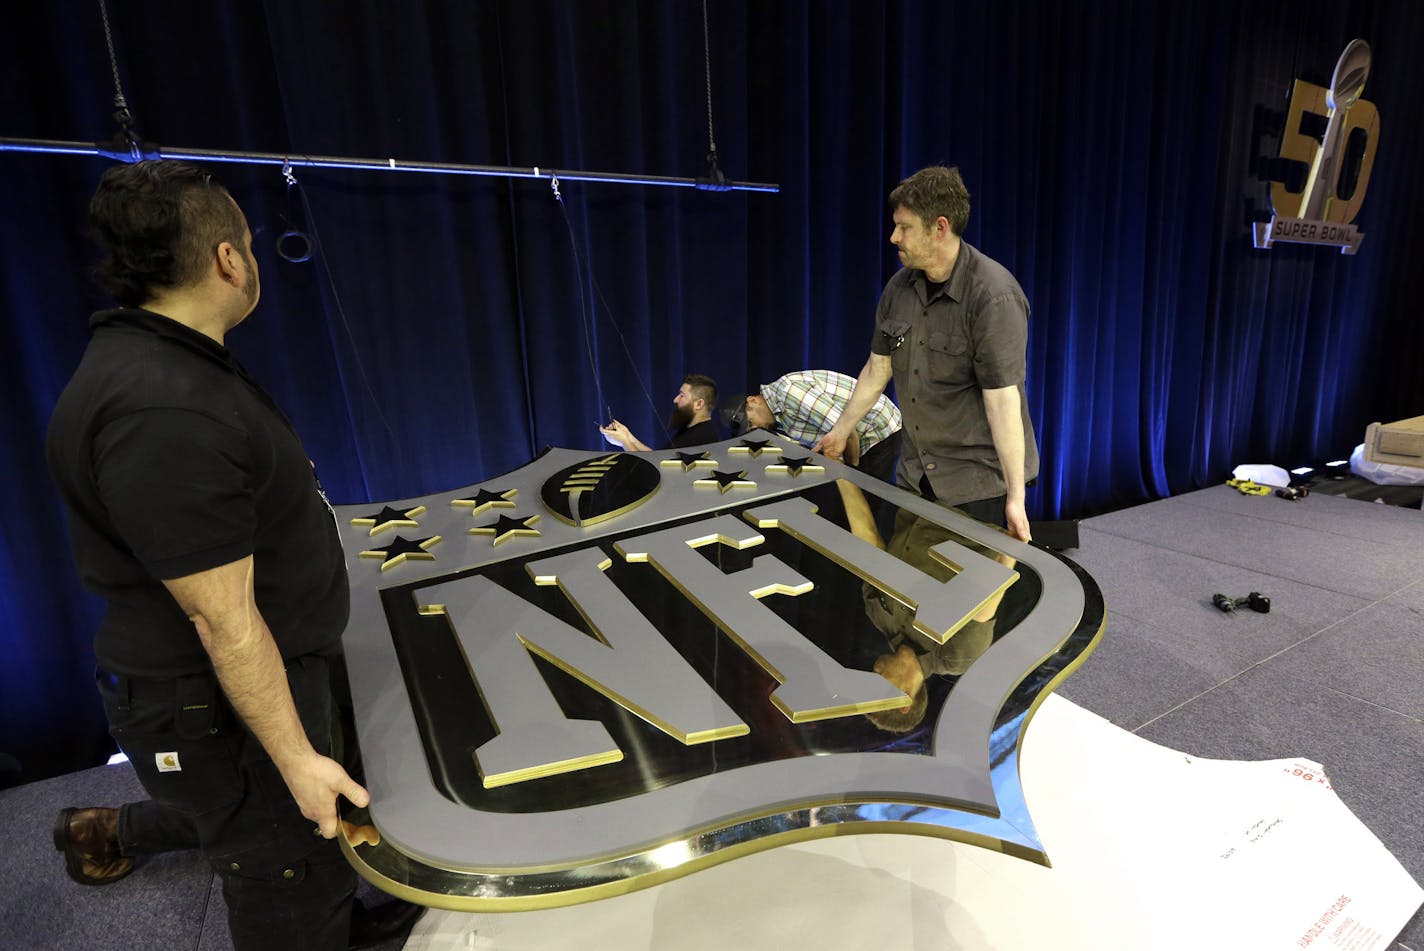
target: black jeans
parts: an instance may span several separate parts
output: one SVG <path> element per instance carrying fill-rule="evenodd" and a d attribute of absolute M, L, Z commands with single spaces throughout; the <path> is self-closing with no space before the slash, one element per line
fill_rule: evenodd
<path fill-rule="evenodd" d="M 1004 509 L 1007 496 L 1003 494 L 994 497 L 966 502 L 951 506 L 939 500 L 930 484 L 927 476 L 921 476 L 918 492 L 922 497 L 948 508 L 952 508 L 979 521 L 1000 527 L 1006 527 L 1006 522 Z M 908 485 L 900 487 L 914 491 Z"/>
<path fill-rule="evenodd" d="M 896 467 L 900 449 L 902 435 L 900 429 L 896 431 L 873 446 L 860 457 L 860 461 L 856 468 L 873 477 L 890 484 L 894 484 Z"/>
<path fill-rule="evenodd" d="M 221 878 L 235 951 L 293 949 L 345 949 L 348 939 L 350 912 L 357 878 L 335 842 L 313 834 L 314 823 L 302 816 L 274 763 L 228 705 L 212 674 L 165 680 L 138 680 L 100 673 L 97 678 L 111 733 L 128 757 L 151 800 L 126 805 L 120 811 L 119 838 L 125 856 L 198 847 Z M 309 655 L 287 663 L 287 677 L 296 707 L 312 745 L 323 754 L 331 750 L 333 713 L 330 661 Z"/>

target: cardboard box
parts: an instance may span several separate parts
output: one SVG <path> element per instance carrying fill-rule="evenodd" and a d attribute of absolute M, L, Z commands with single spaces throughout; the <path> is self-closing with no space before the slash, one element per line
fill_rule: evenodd
<path fill-rule="evenodd" d="M 1364 444 L 1364 456 L 1367 461 L 1424 468 L 1424 415 L 1388 424 L 1371 423 L 1367 428 Z"/>

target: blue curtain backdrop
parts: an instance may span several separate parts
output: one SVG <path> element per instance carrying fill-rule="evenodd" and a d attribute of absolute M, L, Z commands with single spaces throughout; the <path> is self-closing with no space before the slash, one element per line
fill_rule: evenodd
<path fill-rule="evenodd" d="M 259 312 L 228 341 L 292 416 L 337 501 L 383 500 L 460 486 L 518 466 L 547 444 L 592 448 L 607 407 L 650 440 L 684 371 L 710 372 L 728 391 L 801 367 L 860 368 L 876 298 L 895 267 L 884 196 L 901 176 L 932 162 L 958 163 L 975 199 L 967 239 L 1016 273 L 1032 303 L 1029 394 L 1045 465 L 1029 506 L 1035 518 L 1080 516 L 1212 484 L 1239 462 L 1293 463 L 1349 453 L 1369 422 L 1424 413 L 1417 224 L 1423 219 L 1424 5 L 1399 2 L 722 2 L 708 3 L 715 140 L 728 176 L 782 184 L 774 197 L 564 182 L 562 208 L 543 182 L 299 170 L 311 216 L 274 169 L 220 168 L 253 224 L 264 285 Z M 177 147 L 352 155 L 695 176 L 704 173 L 708 139 L 702 8 L 698 2 L 171 3 L 109 0 L 119 72 L 146 139 Z M 89 639 L 101 607 L 80 589 L 40 450 L 49 411 L 87 341 L 86 314 L 106 303 L 86 278 L 93 255 L 82 234 L 86 203 L 104 160 L 0 152 L 0 325 L 4 519 L 0 519 L 0 748 L 24 762 L 26 780 L 98 762 L 109 748 L 92 686 Z M 1373 44 L 1374 63 L 1365 94 L 1381 111 L 1381 143 L 1359 225 L 1368 236 L 1358 257 L 1303 246 L 1251 249 L 1248 217 L 1265 210 L 1265 171 L 1296 76 L 1327 85 L 1340 50 L 1357 35 Z M 95 3 L 20 4 L 0 32 L 0 135 L 98 141 L 112 137 L 112 74 Z M 325 254 L 305 265 L 280 261 L 273 246 L 286 225 L 312 223 Z"/>

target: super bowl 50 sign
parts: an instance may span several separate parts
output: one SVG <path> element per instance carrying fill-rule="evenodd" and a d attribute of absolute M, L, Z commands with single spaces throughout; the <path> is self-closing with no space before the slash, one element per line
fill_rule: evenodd
<path fill-rule="evenodd" d="M 1257 248 L 1269 248 L 1276 241 L 1337 246 L 1346 254 L 1355 254 L 1364 237 L 1352 223 L 1364 201 L 1379 140 L 1379 114 L 1374 104 L 1361 98 L 1370 68 L 1370 48 L 1363 40 L 1352 40 L 1339 59 L 1329 89 L 1297 79 L 1294 84 L 1280 150 L 1281 159 L 1305 165 L 1309 170 L 1303 189 L 1293 192 L 1284 180 L 1270 182 L 1273 219 L 1254 223 L 1254 241 Z M 1321 140 L 1301 130 L 1306 120 L 1325 123 Z"/>
<path fill-rule="evenodd" d="M 907 832 L 962 839 L 1035 861 L 1047 861 L 1018 785 L 1018 748 L 1036 704 L 1088 654 L 1103 628 L 1103 600 L 1089 577 L 1070 562 L 758 430 L 745 439 L 683 453 L 596 453 L 550 450 L 514 474 L 454 492 L 340 510 L 354 601 L 345 642 L 370 809 L 381 843 L 343 846 L 357 870 L 386 891 L 427 905 L 479 912 L 547 907 L 615 895 L 784 842 L 845 832 Z"/>

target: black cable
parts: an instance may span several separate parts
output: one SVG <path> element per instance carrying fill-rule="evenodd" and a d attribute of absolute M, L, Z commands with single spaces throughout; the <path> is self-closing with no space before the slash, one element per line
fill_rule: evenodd
<path fill-rule="evenodd" d="M 710 26 L 707 5 L 707 0 L 703 0 L 705 89 L 706 95 L 708 133 L 707 175 L 705 179 L 699 179 L 697 186 L 698 190 L 717 191 L 730 191 L 725 175 L 720 168 L 713 127 L 712 88 L 710 65 Z"/>
<path fill-rule="evenodd" d="M 139 141 L 139 137 L 133 128 L 134 118 L 129 108 L 123 91 L 109 17 L 107 10 L 106 0 L 98 0 L 115 91 L 113 99 L 114 112 L 112 117 L 119 126 L 119 131 L 114 140 L 115 145 L 123 145 L 133 160 L 137 161 L 145 155 Z"/>
<path fill-rule="evenodd" d="M 202 906 L 194 920 L 201 921 L 206 921 L 206 913 L 211 902 L 211 898 L 214 890 L 211 886 L 216 876 L 215 872 L 208 876 L 207 887 L 204 888 L 204 896 Z M 193 951 L 201 951 L 203 934 L 203 930 L 200 929 L 199 934 L 194 938 Z"/>
<path fill-rule="evenodd" d="M 702 7 L 704 26 L 704 54 L 706 98 L 709 146 L 709 160 L 715 161 L 717 151 L 713 129 L 712 88 L 710 70 L 710 35 L 707 0 L 703 0 Z"/>
<path fill-rule="evenodd" d="M 124 99 L 106 4 L 105 0 L 98 0 L 111 67 L 115 90 L 115 101 L 121 103 Z"/>

